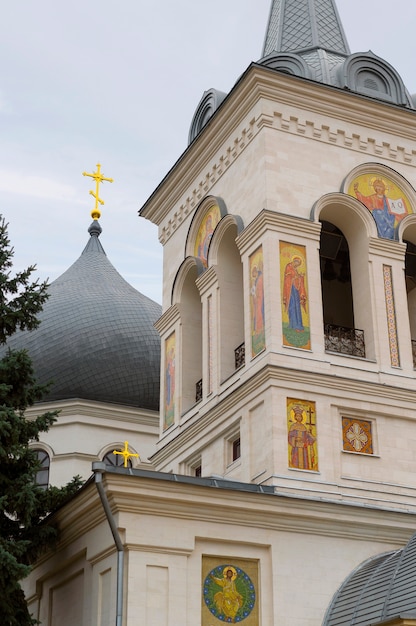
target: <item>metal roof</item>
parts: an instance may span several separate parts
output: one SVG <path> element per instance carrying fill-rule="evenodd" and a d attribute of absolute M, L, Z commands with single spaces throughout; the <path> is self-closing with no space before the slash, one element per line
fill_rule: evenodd
<path fill-rule="evenodd" d="M 374 626 L 390 619 L 405 615 L 412 619 L 416 619 L 416 533 L 404 548 L 373 557 L 367 560 L 352 572 L 338 590 L 333 598 L 323 622 L 323 626 Z"/>
<path fill-rule="evenodd" d="M 6 346 L 16 349 L 26 348 L 32 359 L 36 378 L 41 385 L 53 381 L 49 393 L 44 399 L 49 401 L 76 398 L 135 406 L 146 409 L 157 410 L 159 405 L 160 367 L 160 336 L 153 326 L 161 314 L 161 306 L 136 290 L 120 275 L 108 259 L 98 238 L 101 232 L 100 224 L 96 220 L 89 228 L 90 238 L 79 259 L 63 274 L 49 285 L 49 296 L 39 317 L 41 324 L 36 330 L 15 333 L 8 342 Z"/>
<path fill-rule="evenodd" d="M 270 15 L 264 43 L 263 57 L 273 52 L 293 52 L 301 50 L 314 50 L 321 49 L 334 52 L 344 57 L 350 54 L 349 48 L 336 7 L 334 0 L 273 0 L 271 7 Z"/>

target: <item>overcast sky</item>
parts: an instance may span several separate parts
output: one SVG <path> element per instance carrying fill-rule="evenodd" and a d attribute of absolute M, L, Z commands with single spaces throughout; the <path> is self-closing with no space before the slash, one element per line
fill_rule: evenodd
<path fill-rule="evenodd" d="M 3 2 L 0 29 L 0 211 L 9 223 L 9 234 L 14 247 L 16 270 L 36 262 L 40 278 L 55 279 L 78 258 L 87 242 L 93 198 L 87 193 L 95 186 L 92 180 L 81 176 L 84 170 L 92 172 L 100 161 L 103 175 L 114 178 L 114 183 L 103 183 L 100 195 L 105 201 L 100 222 L 103 229 L 100 241 L 113 265 L 132 285 L 156 301 L 161 302 L 162 248 L 158 241 L 157 227 L 137 215 L 139 209 L 186 147 L 190 121 L 204 91 L 213 87 L 227 93 L 250 63 L 260 59 L 271 0 L 97 0 L 37 0 Z M 371 50 L 397 68 L 411 94 L 416 92 L 416 77 L 414 73 L 416 0 L 336 0 L 352 53 Z"/>

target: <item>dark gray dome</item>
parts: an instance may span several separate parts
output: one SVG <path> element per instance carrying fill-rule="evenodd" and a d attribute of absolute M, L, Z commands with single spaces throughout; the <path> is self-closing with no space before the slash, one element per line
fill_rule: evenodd
<path fill-rule="evenodd" d="M 333 599 L 323 622 L 323 626 L 373 626 L 394 618 L 416 619 L 416 534 L 404 548 L 370 558 L 353 571 L 336 593 Z"/>
<path fill-rule="evenodd" d="M 157 410 L 159 405 L 160 365 L 160 338 L 153 325 L 161 314 L 161 306 L 143 295 L 125 281 L 109 261 L 98 239 L 101 229 L 97 221 L 89 227 L 91 237 L 80 257 L 66 272 L 49 285 L 49 296 L 39 317 L 41 326 L 32 331 L 20 332 L 11 337 L 7 344 L 12 349 L 27 349 L 33 361 L 36 378 L 42 385 L 53 380 L 49 393 L 44 399 L 48 401 L 77 398 L 135 406 L 147 409 Z"/>

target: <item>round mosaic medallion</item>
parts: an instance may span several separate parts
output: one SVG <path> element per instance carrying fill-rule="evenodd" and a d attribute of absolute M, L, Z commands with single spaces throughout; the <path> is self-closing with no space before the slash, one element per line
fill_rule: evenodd
<path fill-rule="evenodd" d="M 225 623 L 237 623 L 241 622 L 250 615 L 254 607 L 255 601 L 255 588 L 249 576 L 240 568 L 230 565 L 225 564 L 215 567 L 205 578 L 203 590 L 205 604 L 213 616 Z"/>

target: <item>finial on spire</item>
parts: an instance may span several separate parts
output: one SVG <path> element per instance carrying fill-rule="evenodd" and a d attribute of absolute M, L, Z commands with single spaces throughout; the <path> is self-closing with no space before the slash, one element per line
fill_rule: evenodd
<path fill-rule="evenodd" d="M 97 171 L 92 173 L 82 172 L 83 176 L 88 176 L 93 178 L 96 182 L 96 187 L 95 192 L 91 190 L 89 192 L 95 199 L 95 208 L 91 211 L 91 215 L 94 220 L 99 220 L 101 213 L 98 207 L 98 204 L 104 205 L 104 201 L 99 197 L 99 187 L 100 183 L 106 181 L 112 183 L 114 179 L 105 177 L 101 173 L 101 165 L 99 162 L 96 167 L 97 167 Z"/>
<path fill-rule="evenodd" d="M 130 457 L 134 457 L 139 458 L 139 456 L 137 453 L 133 453 L 129 452 L 128 447 L 128 441 L 124 441 L 125 445 L 124 450 L 120 451 L 115 450 L 114 449 L 113 454 L 123 456 L 124 460 L 124 467 L 127 467 L 127 462 Z"/>

